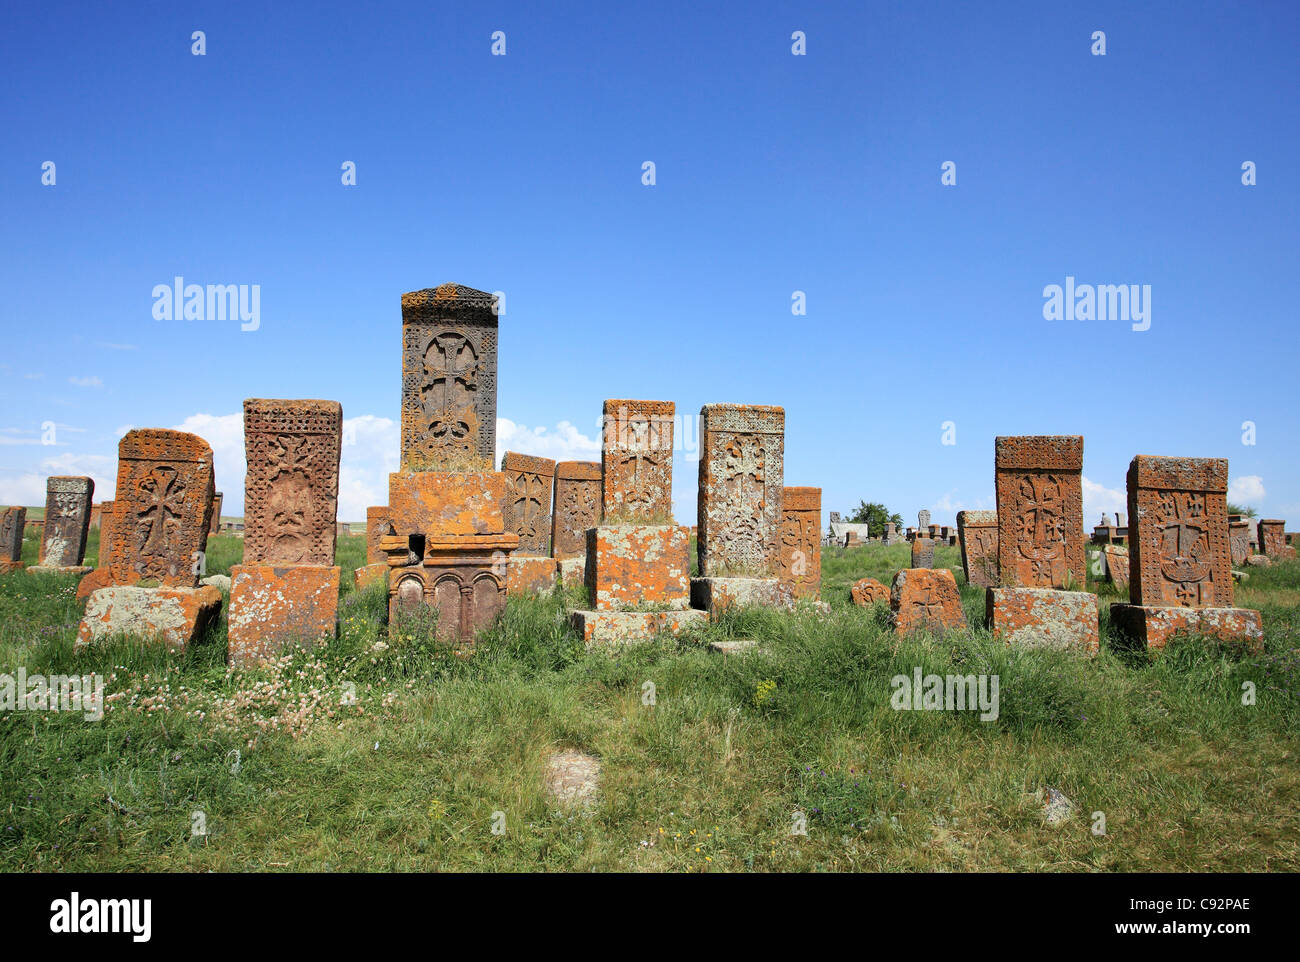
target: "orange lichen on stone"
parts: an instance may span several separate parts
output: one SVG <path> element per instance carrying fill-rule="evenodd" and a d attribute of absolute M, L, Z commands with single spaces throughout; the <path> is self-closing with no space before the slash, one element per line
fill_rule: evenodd
<path fill-rule="evenodd" d="M 621 522 L 635 520 L 656 520 L 671 517 L 671 491 L 675 411 L 674 402 L 622 399 L 611 399 L 604 402 L 602 429 L 603 516 L 614 518 Z"/>
<path fill-rule="evenodd" d="M 632 608 L 642 605 L 665 605 L 682 608 L 688 607 L 690 595 L 689 530 L 682 525 L 600 525 L 587 531 L 587 559 L 585 581 L 596 610 L 612 610 Z"/>
<path fill-rule="evenodd" d="M 554 558 L 512 554 L 507 562 L 507 595 L 518 595 L 550 592 L 556 584 L 557 574 L 556 562 Z"/>
<path fill-rule="evenodd" d="M 504 506 L 506 487 L 505 474 L 491 471 L 457 472 L 438 472 L 396 472 L 389 475 L 389 518 L 395 535 L 403 537 L 414 535 L 473 535 L 498 534 L 505 531 Z"/>
<path fill-rule="evenodd" d="M 782 494 L 782 520 L 780 532 L 780 579 L 792 586 L 795 597 L 814 600 L 820 596 L 821 578 L 821 489 L 813 487 L 784 487 Z"/>
<path fill-rule="evenodd" d="M 556 462 L 550 459 L 511 452 L 506 452 L 502 460 L 501 470 L 506 480 L 506 498 L 503 512 L 506 528 L 520 537 L 519 553 L 524 555 L 549 556 L 552 524 L 552 499 L 555 480 Z"/>
<path fill-rule="evenodd" d="M 366 552 L 366 560 L 368 565 L 387 563 L 387 558 L 380 546 L 380 539 L 393 533 L 389 516 L 390 512 L 389 507 L 385 506 L 372 506 L 367 508 L 366 534 L 367 547 Z"/>
<path fill-rule="evenodd" d="M 1151 650 L 1161 650 L 1178 634 L 1205 635 L 1223 642 L 1241 642 L 1256 653 L 1263 649 L 1263 631 L 1260 611 L 1242 608 L 1191 608 L 1175 606 L 1139 605 L 1117 605 L 1111 606 L 1111 621 L 1120 632 L 1141 646 Z"/>
<path fill-rule="evenodd" d="M 986 617 L 990 631 L 1009 645 L 1079 650 L 1089 655 L 1098 654 L 1100 643 L 1098 620 L 1098 597 L 1090 592 L 1031 588 L 987 588 Z"/>
<path fill-rule="evenodd" d="M 231 665 L 246 666 L 278 658 L 285 649 L 299 643 L 310 646 L 335 637 L 341 568 L 337 566 L 299 565 L 243 564 L 232 566 L 231 575 L 228 659 Z"/>
<path fill-rule="evenodd" d="M 874 578 L 867 577 L 861 579 L 852 586 L 850 590 L 851 598 L 854 604 L 860 606 L 870 606 L 877 602 L 882 601 L 888 602 L 890 598 L 890 589 L 882 583 Z"/>
<path fill-rule="evenodd" d="M 558 559 L 572 559 L 585 557 L 586 531 L 602 522 L 602 505 L 601 464 L 597 462 L 558 462 L 556 466 L 551 540 L 553 556 Z"/>
<path fill-rule="evenodd" d="M 358 591 L 363 591 L 373 584 L 381 582 L 387 584 L 389 566 L 386 560 L 362 566 L 354 570 L 354 588 Z"/>
<path fill-rule="evenodd" d="M 115 585 L 94 591 L 88 598 L 84 616 L 79 626 L 77 647 L 119 636 L 158 640 L 172 648 L 183 649 L 202 635 L 205 629 L 219 617 L 223 597 L 217 588 L 206 585 L 195 588 L 145 587 Z"/>
<path fill-rule="evenodd" d="M 1083 533 L 1081 476 L 1084 439 L 1080 436 L 1014 436 L 995 439 L 995 474 L 997 503 L 999 580 L 1005 586 L 1060 588 L 1085 584 L 1085 554 Z"/>
<path fill-rule="evenodd" d="M 918 628 L 933 630 L 967 628 L 959 591 L 951 571 L 944 569 L 903 569 L 896 574 L 891 587 L 890 602 L 896 632 L 903 634 Z"/>

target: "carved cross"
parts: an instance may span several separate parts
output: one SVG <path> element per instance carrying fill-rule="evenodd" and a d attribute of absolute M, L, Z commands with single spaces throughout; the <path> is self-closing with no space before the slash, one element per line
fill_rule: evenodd
<path fill-rule="evenodd" d="M 421 390 L 422 398 L 421 402 L 432 436 L 439 437 L 449 434 L 456 439 L 468 434 L 469 427 L 465 421 L 455 416 L 457 412 L 453 410 L 453 388 L 458 381 L 468 392 L 476 389 L 477 359 L 469 342 L 463 335 L 453 333 L 434 337 L 424 355 L 424 369 L 427 380 Z"/>
<path fill-rule="evenodd" d="M 139 483 L 139 490 L 149 498 L 149 502 L 138 513 L 139 518 L 148 523 L 148 533 L 141 550 L 142 554 L 160 554 L 166 551 L 166 526 L 168 521 L 178 518 L 182 512 L 185 485 L 175 468 L 168 466 L 157 466 L 152 469 L 147 477 Z"/>
<path fill-rule="evenodd" d="M 516 494 L 514 505 L 515 516 L 520 526 L 519 534 L 526 537 L 535 537 L 538 532 L 538 523 L 541 514 L 543 485 L 538 474 L 521 474 L 515 479 L 514 486 Z"/>
<path fill-rule="evenodd" d="M 755 495 L 755 514 L 761 514 L 764 507 L 765 458 L 766 452 L 764 447 L 757 443 L 751 448 L 747 448 L 738 439 L 728 442 L 725 451 L 725 465 L 730 474 L 728 481 L 734 486 L 736 499 L 743 505 L 751 487 L 749 482 L 752 478 Z"/>

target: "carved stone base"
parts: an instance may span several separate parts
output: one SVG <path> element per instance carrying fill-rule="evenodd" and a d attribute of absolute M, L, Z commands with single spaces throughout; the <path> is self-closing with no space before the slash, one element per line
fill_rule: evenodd
<path fill-rule="evenodd" d="M 433 609 L 437 616 L 437 637 L 446 641 L 470 642 L 482 630 L 490 626 L 505 609 L 509 553 L 519 545 L 518 536 L 513 534 L 426 539 L 423 563 L 408 564 L 405 539 L 381 539 L 389 558 L 389 603 L 390 625 L 413 613 L 423 614 L 422 607 Z"/>
<path fill-rule="evenodd" d="M 119 636 L 126 636 L 160 641 L 173 648 L 184 648 L 201 636 L 206 628 L 219 617 L 223 595 L 212 585 L 195 588 L 112 586 L 93 591 L 88 599 L 84 616 L 80 624 L 76 643 L 78 647 Z"/>
<path fill-rule="evenodd" d="M 593 527 L 587 531 L 587 542 L 585 580 L 594 608 L 599 611 L 616 610 L 647 605 L 665 605 L 676 608 L 689 607 L 690 543 L 689 527 L 675 525 L 617 524 Z"/>
<path fill-rule="evenodd" d="M 387 586 L 389 574 L 389 566 L 387 562 L 381 562 L 362 566 L 354 570 L 354 587 L 356 591 L 363 591 L 376 582 L 382 582 Z"/>
<path fill-rule="evenodd" d="M 275 660 L 288 648 L 301 642 L 311 646 L 336 637 L 340 571 L 339 566 L 243 564 L 232 566 L 228 638 L 228 663 L 243 667 Z"/>
<path fill-rule="evenodd" d="M 579 585 L 584 583 L 586 560 L 585 555 L 577 558 L 555 559 L 557 579 L 565 585 Z"/>
<path fill-rule="evenodd" d="M 587 645 L 618 644 L 645 640 L 664 633 L 676 635 L 688 627 L 706 624 L 708 617 L 706 612 L 688 609 L 656 612 L 612 611 L 591 611 L 577 610 L 571 613 L 571 624 Z"/>
<path fill-rule="evenodd" d="M 95 569 L 91 566 L 83 565 L 57 566 L 39 564 L 26 567 L 28 573 L 37 574 L 47 574 L 70 575 L 80 577 Z"/>
<path fill-rule="evenodd" d="M 554 558 L 511 554 L 507 564 L 507 593 L 513 595 L 548 593 L 554 589 L 557 576 L 556 562 Z"/>
<path fill-rule="evenodd" d="M 1078 650 L 1089 655 L 1096 655 L 1100 647 L 1098 623 L 1098 597 L 1090 592 L 1018 587 L 986 589 L 986 625 L 994 635 L 1015 646 Z"/>
<path fill-rule="evenodd" d="M 783 582 L 775 578 L 733 577 L 699 577 L 691 579 L 691 607 L 708 612 L 711 618 L 716 618 L 727 608 L 753 605 L 788 608 L 794 606 L 794 590 L 791 582 Z"/>
<path fill-rule="evenodd" d="M 1122 604 L 1114 604 L 1110 608 L 1111 619 L 1121 632 L 1140 645 L 1149 649 L 1162 649 L 1178 633 L 1206 634 L 1223 641 L 1243 642 L 1254 650 L 1261 650 L 1263 642 L 1263 632 L 1260 612 L 1252 609 L 1220 607 L 1214 608 L 1195 608 Z"/>

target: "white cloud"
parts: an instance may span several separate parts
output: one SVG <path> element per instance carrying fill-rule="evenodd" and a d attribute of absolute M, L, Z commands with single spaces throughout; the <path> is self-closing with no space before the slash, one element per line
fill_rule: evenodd
<path fill-rule="evenodd" d="M 496 464 L 499 465 L 503 454 L 508 451 L 548 458 L 558 461 L 600 461 L 600 442 L 583 434 L 571 423 L 566 420 L 558 423 L 554 429 L 543 427 L 530 428 L 499 416 L 497 420 L 497 439 Z"/>
<path fill-rule="evenodd" d="M 193 414 L 171 429 L 195 434 L 207 442 L 213 449 L 215 488 L 223 493 L 222 515 L 238 515 L 242 513 L 245 470 L 245 455 L 243 429 L 243 412 L 224 415 Z"/>
<path fill-rule="evenodd" d="M 1085 475 L 1082 479 L 1082 508 L 1085 531 L 1090 531 L 1100 518 L 1103 512 L 1111 514 L 1127 512 L 1127 495 L 1124 489 L 1108 488 L 1098 483 L 1093 483 Z"/>
<path fill-rule="evenodd" d="M 81 387 L 102 387 L 103 383 L 101 379 L 97 376 L 79 377 L 71 375 L 68 379 L 69 383 Z"/>
<path fill-rule="evenodd" d="M 932 524 L 944 524 L 955 525 L 957 512 L 965 510 L 994 510 L 996 505 L 996 498 L 992 495 L 975 499 L 972 503 L 962 498 L 954 499 L 955 489 L 946 493 L 930 506 Z M 914 524 L 916 519 L 904 517 L 904 526 Z"/>
<path fill-rule="evenodd" d="M 116 456 L 87 454 L 61 453 L 41 460 L 39 472 L 26 472 L 12 478 L 0 478 L 0 504 L 31 506 L 45 505 L 47 478 L 54 475 L 89 476 L 95 483 L 94 498 L 96 502 L 113 499 L 116 485 Z"/>
<path fill-rule="evenodd" d="M 366 507 L 388 504 L 388 474 L 397 471 L 400 463 L 400 424 L 392 419 L 370 415 L 344 419 L 339 483 L 338 520 L 349 523 L 366 521 Z"/>
<path fill-rule="evenodd" d="M 1227 495 L 1227 500 L 1236 504 L 1254 506 L 1254 502 L 1262 501 L 1265 496 L 1265 489 L 1260 475 L 1247 475 L 1230 480 Z"/>

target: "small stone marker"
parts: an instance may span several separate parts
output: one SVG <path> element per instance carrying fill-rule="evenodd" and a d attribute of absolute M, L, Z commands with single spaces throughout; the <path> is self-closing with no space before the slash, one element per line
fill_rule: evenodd
<path fill-rule="evenodd" d="M 867 577 L 859 580 L 850 589 L 852 602 L 858 606 L 869 606 L 881 601 L 888 602 L 890 598 L 890 589 L 882 583 L 874 578 Z"/>
<path fill-rule="evenodd" d="M 791 586 L 794 597 L 815 600 L 819 597 L 821 582 L 820 526 L 821 506 L 821 489 L 813 487 L 784 487 L 782 494 L 782 520 L 780 532 L 780 579 Z"/>
<path fill-rule="evenodd" d="M 992 587 L 998 585 L 998 524 L 996 511 L 984 511 L 964 510 L 957 513 L 957 527 L 964 574 L 967 584 L 978 587 Z"/>
<path fill-rule="evenodd" d="M 552 533 L 553 556 L 558 559 L 585 558 L 587 529 L 597 526 L 601 522 L 602 508 L 601 464 L 597 462 L 582 462 L 571 461 L 556 463 Z"/>
<path fill-rule="evenodd" d="M 19 506 L 7 507 L 0 516 L 0 574 L 23 567 L 21 557 L 26 516 L 26 508 Z"/>
<path fill-rule="evenodd" d="M 918 537 L 911 542 L 911 568 L 916 569 L 929 569 L 934 567 L 934 541 L 927 537 Z"/>
<path fill-rule="evenodd" d="M 213 500 L 213 504 L 211 522 L 209 529 L 209 535 L 219 534 L 221 521 L 221 513 L 224 497 L 223 492 L 215 492 Z"/>
<path fill-rule="evenodd" d="M 931 513 L 927 510 L 923 509 L 918 512 L 918 531 L 924 533 L 928 532 L 931 522 Z"/>
<path fill-rule="evenodd" d="M 547 794 L 563 807 L 590 807 L 597 797 L 601 767 L 599 759 L 576 751 L 566 751 L 553 754 L 547 759 L 544 778 Z"/>
<path fill-rule="evenodd" d="M 1133 604 L 1111 606 L 1111 619 L 1124 633 L 1149 649 L 1163 648 L 1174 634 L 1183 631 L 1204 633 L 1223 640 L 1243 641 L 1255 648 L 1262 644 L 1262 624 L 1258 610 L 1233 608 L 1233 587 L 1226 507 L 1228 464 L 1227 459 L 1138 456 L 1131 463 L 1127 479 L 1130 526 L 1130 594 Z"/>
<path fill-rule="evenodd" d="M 897 573 L 891 586 L 890 604 L 896 633 L 903 634 L 918 629 L 937 631 L 967 627 L 959 591 L 951 570 L 932 569 L 904 569 Z"/>
<path fill-rule="evenodd" d="M 1296 549 L 1288 544 L 1285 537 L 1285 521 L 1276 519 L 1263 519 L 1258 522 L 1258 542 L 1262 553 L 1275 560 L 1294 560 L 1296 556 Z"/>
<path fill-rule="evenodd" d="M 1230 516 L 1229 527 L 1229 536 L 1231 563 L 1236 567 L 1245 564 L 1252 553 L 1252 543 L 1250 533 L 1251 524 L 1238 516 Z M 1231 520 L 1235 517 L 1239 520 Z"/>
<path fill-rule="evenodd" d="M 77 573 L 85 573 L 83 564 L 89 528 L 89 518 L 95 484 L 90 477 L 56 476 L 48 478 L 46 505 L 38 565 L 31 570 L 61 570 Z"/>
<path fill-rule="evenodd" d="M 1104 561 L 1108 579 L 1123 591 L 1127 591 L 1129 583 L 1130 571 L 1130 562 L 1128 549 L 1122 545 L 1108 544 L 1102 549 L 1104 556 Z"/>
<path fill-rule="evenodd" d="M 506 451 L 500 467 L 506 478 L 506 502 L 504 514 L 506 529 L 520 536 L 519 548 L 511 553 L 507 565 L 507 593 L 524 594 L 550 591 L 555 585 L 557 571 L 555 561 L 550 557 L 552 522 L 552 500 L 556 462 L 549 459 Z"/>

